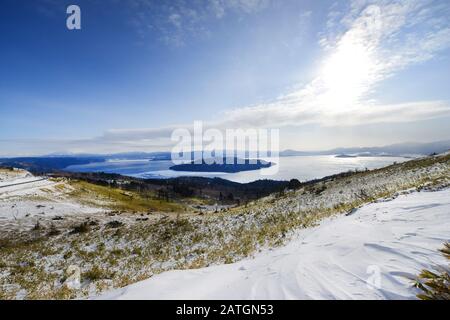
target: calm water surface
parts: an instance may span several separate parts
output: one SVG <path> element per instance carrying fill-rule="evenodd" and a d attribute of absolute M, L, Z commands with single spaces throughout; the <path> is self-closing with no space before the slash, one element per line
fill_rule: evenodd
<path fill-rule="evenodd" d="M 167 178 L 183 176 L 193 176 L 218 177 L 238 182 L 245 183 L 261 179 L 284 180 L 288 180 L 295 178 L 301 181 L 308 180 L 357 169 L 363 170 L 364 168 L 373 169 L 383 167 L 397 162 L 398 163 L 406 161 L 411 159 L 400 157 L 368 157 L 346 158 L 337 158 L 334 156 L 296 156 L 294 157 L 283 157 L 275 160 L 269 159 L 264 159 L 276 162 L 276 168 L 265 169 L 235 173 L 215 173 L 193 172 L 185 172 L 173 171 L 168 168 L 174 164 L 170 161 L 128 160 L 111 161 L 71 166 L 66 169 L 75 172 L 97 172 L 116 173 L 135 177 L 150 178 Z M 275 174 L 268 175 L 265 173 L 277 169 Z"/>

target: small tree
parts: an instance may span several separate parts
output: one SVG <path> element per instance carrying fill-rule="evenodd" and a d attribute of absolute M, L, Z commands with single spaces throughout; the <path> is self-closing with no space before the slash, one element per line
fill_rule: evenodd
<path fill-rule="evenodd" d="M 289 181 L 288 188 L 288 189 L 292 190 L 296 190 L 296 189 L 300 188 L 301 184 L 301 182 L 297 179 L 292 179 Z"/>

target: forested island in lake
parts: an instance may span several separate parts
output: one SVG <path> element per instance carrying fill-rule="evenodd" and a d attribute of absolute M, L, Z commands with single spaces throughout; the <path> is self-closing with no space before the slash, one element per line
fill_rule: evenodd
<path fill-rule="evenodd" d="M 271 167 L 274 163 L 258 159 L 251 159 L 229 158 L 225 158 L 221 159 L 202 159 L 201 164 L 200 162 L 192 161 L 188 163 L 174 165 L 169 169 L 176 171 L 201 172 L 216 172 L 235 173 L 243 171 L 259 170 L 260 169 Z"/>

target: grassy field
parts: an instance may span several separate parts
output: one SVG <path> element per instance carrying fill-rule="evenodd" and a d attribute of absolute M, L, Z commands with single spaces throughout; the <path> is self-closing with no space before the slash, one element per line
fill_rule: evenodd
<path fill-rule="evenodd" d="M 144 194 L 139 194 L 135 192 L 127 191 L 120 189 L 97 185 L 82 181 L 71 181 L 70 184 L 74 189 L 70 194 L 70 196 L 79 201 L 91 205 L 97 205 L 102 204 L 106 208 L 120 211 L 141 213 L 142 212 L 156 211 L 161 212 L 170 212 L 185 211 L 185 207 L 179 203 L 168 201 L 156 198 L 156 194 L 152 192 L 148 192 Z"/>

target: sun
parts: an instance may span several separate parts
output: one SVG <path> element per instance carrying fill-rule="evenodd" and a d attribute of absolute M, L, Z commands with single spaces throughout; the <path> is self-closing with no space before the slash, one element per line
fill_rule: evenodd
<path fill-rule="evenodd" d="M 325 62 L 322 67 L 320 76 L 323 92 L 321 96 L 323 106 L 331 111 L 338 112 L 345 111 L 354 107 L 358 102 L 368 91 L 371 85 L 373 78 L 375 65 L 372 52 L 364 44 L 353 41 L 348 41 L 344 40 L 340 42 L 335 51 Z"/>

